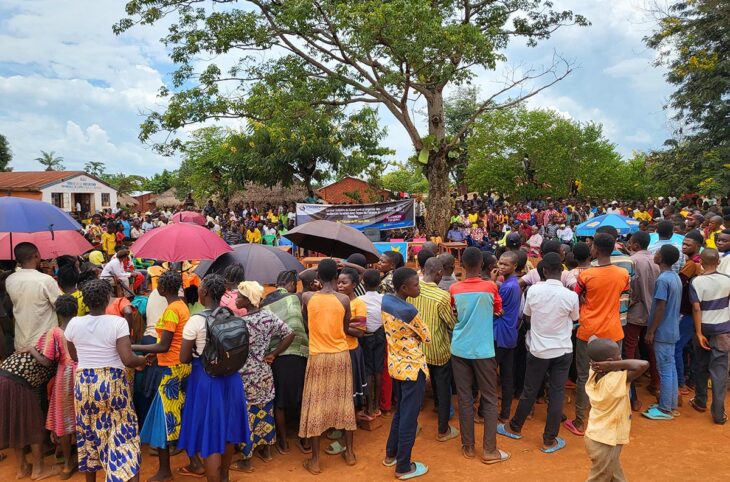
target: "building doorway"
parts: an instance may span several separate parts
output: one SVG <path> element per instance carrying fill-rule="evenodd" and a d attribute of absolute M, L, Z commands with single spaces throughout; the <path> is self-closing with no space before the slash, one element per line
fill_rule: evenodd
<path fill-rule="evenodd" d="M 72 210 L 77 213 L 80 219 L 84 219 L 93 212 L 93 194 L 87 193 L 72 193 Z"/>

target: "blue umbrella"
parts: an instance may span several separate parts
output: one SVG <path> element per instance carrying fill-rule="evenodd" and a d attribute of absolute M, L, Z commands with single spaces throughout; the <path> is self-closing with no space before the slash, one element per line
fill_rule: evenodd
<path fill-rule="evenodd" d="M 581 237 L 590 237 L 594 236 L 598 228 L 604 226 L 611 226 L 617 229 L 620 235 L 627 235 L 639 230 L 639 221 L 635 219 L 615 214 L 607 214 L 595 217 L 584 222 L 577 226 L 576 231 L 576 236 Z"/>
<path fill-rule="evenodd" d="M 16 232 L 31 233 L 36 232 L 70 230 L 76 231 L 81 229 L 81 225 L 73 219 L 70 215 L 53 205 L 45 202 L 13 197 L 0 197 L 0 232 Z"/>
<path fill-rule="evenodd" d="M 53 205 L 45 202 L 8 196 L 9 197 L 0 197 L 0 232 L 10 233 L 9 241 L 12 259 L 13 242 L 12 233 L 30 233 L 50 231 L 52 236 L 54 231 L 76 231 L 81 229 L 81 225 L 73 219 L 70 215 Z"/>

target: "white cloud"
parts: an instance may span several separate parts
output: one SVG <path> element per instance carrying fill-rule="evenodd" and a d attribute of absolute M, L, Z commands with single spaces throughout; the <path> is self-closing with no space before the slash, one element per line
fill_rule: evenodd
<path fill-rule="evenodd" d="M 41 150 L 53 150 L 64 157 L 68 168 L 78 168 L 91 159 L 105 162 L 109 171 L 148 175 L 165 168 L 175 168 L 179 161 L 158 156 L 138 141 L 139 126 L 146 111 L 164 109 L 164 101 L 157 97 L 158 88 L 169 81 L 168 74 L 175 68 L 169 64 L 165 46 L 159 41 L 166 33 L 167 20 L 155 26 L 136 27 L 120 36 L 113 35 L 110 27 L 124 15 L 123 3 L 77 0 L 66 2 L 55 0 L 3 0 L 0 9 L 0 132 L 8 137 L 15 155 L 13 166 L 16 170 L 39 168 L 33 160 Z M 593 25 L 587 28 L 571 27 L 560 29 L 553 37 L 536 48 L 527 48 L 523 42 L 511 44 L 506 53 L 509 63 L 523 69 L 549 63 L 555 50 L 581 66 L 567 79 L 531 99 L 529 105 L 552 108 L 577 120 L 602 122 L 607 138 L 617 143 L 622 154 L 637 148 L 647 148 L 667 137 L 666 117 L 662 105 L 669 91 L 662 78 L 662 71 L 650 65 L 654 54 L 643 45 L 642 38 L 653 28 L 645 9 L 645 0 L 615 0 L 611 2 L 576 0 L 556 0 L 556 8 L 567 8 L 587 16 Z M 397 151 L 397 159 L 404 159 L 413 154 L 412 144 L 404 128 L 385 108 L 380 108 L 381 120 L 389 131 L 384 143 Z M 500 72 L 480 72 L 475 81 L 487 96 L 501 78 Z M 225 68 L 233 64 L 235 56 L 217 56 L 214 61 Z M 218 124 L 238 128 L 244 123 L 237 120 L 224 120 Z M 422 115 L 415 111 L 413 120 L 424 130 Z M 277 54 L 273 51 L 261 54 L 262 60 Z"/>

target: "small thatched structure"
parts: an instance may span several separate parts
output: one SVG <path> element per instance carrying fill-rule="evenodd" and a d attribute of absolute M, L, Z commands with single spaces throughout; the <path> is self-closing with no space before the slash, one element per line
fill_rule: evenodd
<path fill-rule="evenodd" d="M 237 203 L 255 202 L 257 204 L 263 204 L 267 202 L 274 204 L 285 202 L 289 203 L 300 202 L 307 196 L 307 189 L 301 183 L 296 183 L 288 187 L 283 187 L 280 183 L 270 188 L 255 183 L 247 182 L 244 189 L 233 194 L 229 200 L 229 205 L 234 205 Z"/>
<path fill-rule="evenodd" d="M 122 206 L 127 207 L 136 207 L 139 203 L 137 200 L 130 196 L 125 194 L 121 195 L 119 195 L 117 199 L 119 203 L 121 203 Z"/>
<path fill-rule="evenodd" d="M 153 204 L 158 208 L 173 208 L 179 206 L 184 203 L 176 197 L 176 188 L 171 188 L 166 191 L 152 198 L 148 203 Z"/>

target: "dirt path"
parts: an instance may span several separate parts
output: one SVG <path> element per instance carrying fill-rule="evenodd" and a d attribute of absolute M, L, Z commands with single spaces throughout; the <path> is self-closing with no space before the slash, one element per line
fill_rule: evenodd
<path fill-rule="evenodd" d="M 432 401 L 428 399 L 419 419 L 424 429 L 417 438 L 413 453 L 414 459 L 426 463 L 430 469 L 429 474 L 418 480 L 449 481 L 519 480 L 524 481 L 583 481 L 588 473 L 589 463 L 582 440 L 561 429 L 561 435 L 568 442 L 565 449 L 553 454 L 544 454 L 539 451 L 545 415 L 545 405 L 539 405 L 534 419 L 527 422 L 523 430 L 524 439 L 517 441 L 498 436 L 498 446 L 512 453 L 512 459 L 503 464 L 488 466 L 481 464 L 478 459 L 468 460 L 461 457 L 459 439 L 440 444 L 435 440 L 436 416 L 432 409 Z M 730 480 L 730 425 L 720 426 L 712 424 L 709 414 L 700 414 L 689 408 L 686 399 L 679 418 L 666 422 L 647 420 L 636 413 L 633 421 L 631 442 L 623 451 L 622 462 L 627 478 L 634 481 L 708 481 Z M 393 470 L 381 465 L 390 420 L 385 418 L 383 427 L 373 432 L 358 431 L 354 436 L 358 464 L 348 468 L 341 457 L 322 454 L 322 474 L 317 477 L 309 475 L 301 465 L 305 457 L 292 444 L 292 452 L 285 456 L 275 453 L 273 461 L 267 464 L 255 457 L 253 474 L 231 472 L 232 481 L 303 481 L 314 480 L 325 481 L 344 480 L 348 482 L 393 480 Z M 0 480 L 15 480 L 15 466 L 11 451 L 5 450 L 9 457 L 0 464 Z M 144 456 L 141 482 L 154 473 L 156 458 Z M 186 464 L 186 457 L 179 455 L 173 459 L 173 468 Z M 573 404 L 568 403 L 564 412 L 569 415 L 573 414 Z M 77 482 L 84 481 L 82 474 L 77 474 L 70 480 Z M 177 481 L 205 480 L 176 476 Z M 477 440 L 481 438 L 482 426 L 477 426 Z M 648 403 L 649 397 L 643 392 L 644 403 Z M 98 473 L 97 480 L 103 482 L 103 475 Z M 456 416 L 452 423 L 458 427 Z"/>

